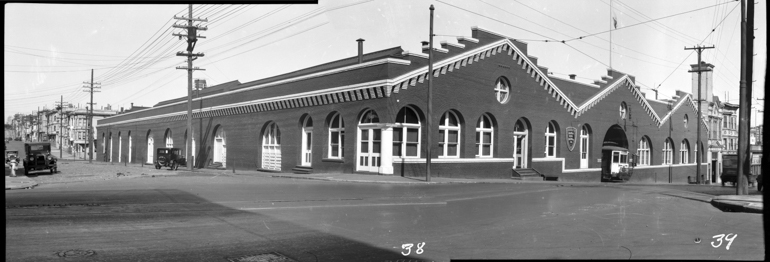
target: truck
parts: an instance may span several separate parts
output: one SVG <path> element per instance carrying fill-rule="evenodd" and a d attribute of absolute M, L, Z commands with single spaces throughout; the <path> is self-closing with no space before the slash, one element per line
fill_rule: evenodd
<path fill-rule="evenodd" d="M 738 154 L 723 154 L 722 157 L 722 174 L 720 175 L 722 186 L 725 186 L 726 182 L 731 182 L 734 186 L 737 182 L 738 176 Z M 750 186 L 754 184 L 756 180 L 756 174 L 750 174 L 748 182 Z"/>

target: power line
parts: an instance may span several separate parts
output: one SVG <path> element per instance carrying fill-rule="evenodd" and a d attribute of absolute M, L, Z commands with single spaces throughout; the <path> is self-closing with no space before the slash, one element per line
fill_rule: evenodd
<path fill-rule="evenodd" d="M 718 25 L 713 28 L 707 36 L 703 38 L 703 40 L 697 45 L 700 45 L 718 28 L 730 14 L 731 13 L 740 5 L 736 5 L 719 23 Z M 678 68 L 696 51 L 693 51 L 688 54 L 688 56 L 665 78 L 661 83 L 655 88 L 659 88 L 669 77 L 675 73 Z"/>
<path fill-rule="evenodd" d="M 436 1 L 465 11 L 471 13 L 475 14 L 479 16 L 484 17 L 488 19 L 493 20 L 506 25 L 534 34 L 545 38 L 551 41 L 558 42 L 560 42 L 558 40 L 554 39 L 530 30 L 514 25 L 511 24 L 497 19 L 486 16 L 470 10 L 453 5 L 440 0 Z"/>
<path fill-rule="evenodd" d="M 571 39 L 565 40 L 562 41 L 569 41 L 580 40 L 589 37 L 610 32 L 611 31 L 615 31 L 632 27 L 639 25 L 644 24 L 655 21 L 668 18 L 685 14 L 694 12 L 721 5 L 726 4 L 728 3 L 726 2 L 727 3 L 718 4 L 710 6 L 700 8 L 671 15 L 666 16 L 646 21 L 631 25 L 599 32 Z"/>

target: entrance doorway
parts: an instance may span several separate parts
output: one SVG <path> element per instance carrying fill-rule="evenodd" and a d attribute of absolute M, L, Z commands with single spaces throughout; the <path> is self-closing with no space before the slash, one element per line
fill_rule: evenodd
<path fill-rule="evenodd" d="M 527 123 L 523 119 L 519 119 L 514 126 L 513 138 L 513 169 L 520 169 L 527 168 L 528 164 L 528 153 L 529 149 L 528 144 L 529 137 L 528 136 L 528 131 L 529 129 Z"/>
<path fill-rule="evenodd" d="M 362 116 L 359 122 L 357 142 L 358 141 L 359 146 L 356 164 L 356 171 L 379 172 L 380 160 L 381 138 L 381 126 L 377 124 L 380 122 L 377 113 L 372 110 L 367 110 Z"/>
<path fill-rule="evenodd" d="M 622 179 L 621 175 L 628 172 L 628 141 L 624 130 L 619 125 L 612 125 L 607 131 L 604 138 L 602 146 L 602 162 L 601 181 L 603 182 Z"/>

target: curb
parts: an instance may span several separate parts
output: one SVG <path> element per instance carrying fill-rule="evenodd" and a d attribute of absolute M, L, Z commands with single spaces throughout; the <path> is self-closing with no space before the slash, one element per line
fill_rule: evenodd
<path fill-rule="evenodd" d="M 754 213 L 763 214 L 763 205 L 762 203 L 738 201 L 736 200 L 727 200 L 713 199 L 711 202 L 712 205 L 723 211 L 730 212 L 735 212 Z"/>

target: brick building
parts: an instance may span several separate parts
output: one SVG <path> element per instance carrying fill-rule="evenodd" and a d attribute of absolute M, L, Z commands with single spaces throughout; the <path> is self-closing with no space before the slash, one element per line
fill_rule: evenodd
<path fill-rule="evenodd" d="M 192 139 L 195 166 L 259 170 L 277 172 L 335 172 L 414 176 L 425 176 L 426 135 L 432 136 L 432 175 L 441 177 L 496 178 L 522 177 L 533 172 L 564 181 L 600 181 L 600 176 L 612 157 L 609 150 L 626 150 L 636 164 L 631 181 L 683 183 L 695 175 L 695 154 L 705 151 L 695 145 L 697 124 L 701 124 L 704 141 L 708 132 L 705 122 L 698 120 L 694 100 L 689 93 L 670 103 L 646 99 L 630 75 L 612 69 L 591 85 L 550 75 L 547 68 L 537 64 L 537 58 L 527 54 L 527 44 L 475 26 L 470 37 L 458 37 L 458 43 L 441 42 L 441 48 L 434 48 L 432 132 L 428 135 L 426 126 L 428 59 L 426 45 L 421 53 L 409 52 L 397 47 L 364 54 L 336 61 L 269 78 L 243 83 L 236 81 L 204 88 L 193 101 L 193 130 L 189 137 L 186 128 L 186 97 L 165 101 L 150 108 L 109 117 L 98 121 L 97 131 L 102 150 L 97 152 L 98 159 L 112 159 L 129 153 L 131 161 L 151 162 L 157 147 L 179 147 L 186 151 L 187 138 Z"/>

